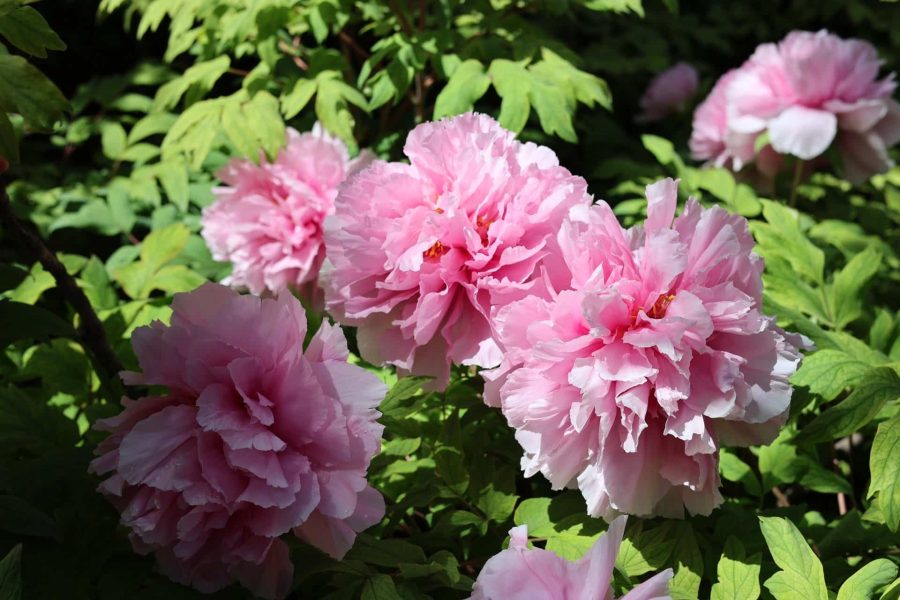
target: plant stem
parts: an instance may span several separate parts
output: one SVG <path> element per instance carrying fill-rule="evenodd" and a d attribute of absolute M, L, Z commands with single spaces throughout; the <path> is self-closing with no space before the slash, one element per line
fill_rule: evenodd
<path fill-rule="evenodd" d="M 794 171 L 791 186 L 789 200 L 789 204 L 792 208 L 796 206 L 797 191 L 801 181 L 803 173 L 803 169 L 805 162 L 802 160 L 798 159 L 795 163 Z"/>
<path fill-rule="evenodd" d="M 122 389 L 118 377 L 123 368 L 117 356 L 110 346 L 103 326 L 85 294 L 62 264 L 39 236 L 25 227 L 15 215 L 4 186 L 0 184 L 0 222 L 8 233 L 17 240 L 21 247 L 31 253 L 54 278 L 58 288 L 67 302 L 76 311 L 80 319 L 79 331 L 81 344 L 88 351 L 96 370 L 111 391 L 118 395 Z"/>

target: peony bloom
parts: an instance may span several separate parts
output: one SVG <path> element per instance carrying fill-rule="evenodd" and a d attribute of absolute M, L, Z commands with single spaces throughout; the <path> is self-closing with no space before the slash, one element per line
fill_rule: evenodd
<path fill-rule="evenodd" d="M 489 319 L 491 308 L 531 294 L 542 294 L 548 281 L 564 282 L 558 278 L 564 267 L 555 236 L 569 208 L 591 204 L 584 180 L 560 166 L 554 153 L 546 147 L 520 142 L 489 117 L 472 113 L 418 126 L 408 136 L 404 150 L 411 164 L 378 162 L 349 179 L 338 195 L 335 214 L 326 221 L 327 262 L 322 274 L 328 308 L 340 323 L 358 326 L 357 338 L 362 357 L 373 363 L 392 363 L 407 373 L 435 376 L 434 388 L 446 386 L 451 363 L 487 367 L 498 366 L 502 354 L 494 341 Z"/>
<path fill-rule="evenodd" d="M 662 120 L 666 117 L 681 111 L 693 98 L 697 92 L 699 77 L 695 68 L 687 63 L 681 62 L 658 74 L 650 83 L 639 102 L 642 112 L 636 119 L 640 122 L 649 122 Z"/>
<path fill-rule="evenodd" d="M 612 580 L 614 565 L 624 533 L 626 517 L 622 516 L 614 520 L 607 531 L 578 562 L 570 562 L 546 550 L 528 547 L 527 527 L 523 525 L 510 530 L 510 546 L 487 561 L 476 580 L 470 600 L 613 600 Z M 620 600 L 669 600 L 668 585 L 674 573 L 667 569 L 639 585 L 623 596 Z"/>
<path fill-rule="evenodd" d="M 321 223 L 332 210 L 338 186 L 351 174 L 371 162 L 374 156 L 365 151 L 356 160 L 350 160 L 346 146 L 338 139 L 329 135 L 317 124 L 311 132 L 301 134 L 288 128 L 286 146 L 272 164 L 264 160 L 260 166 L 246 159 L 234 159 L 218 175 L 230 186 L 213 189 L 218 200 L 203 210 L 202 234 L 215 259 L 233 263 L 233 273 L 224 283 L 259 294 L 266 290 L 277 293 L 288 288 L 298 288 L 304 284 L 315 284 L 324 255 Z"/>
<path fill-rule="evenodd" d="M 379 448 L 381 432 L 376 408 L 387 392 L 376 376 L 347 362 L 347 346 L 341 330 L 325 323 L 303 351 L 307 319 L 298 301 L 286 292 L 273 300 L 241 295 L 221 285 L 207 284 L 192 292 L 174 296 L 171 327 L 158 322 L 134 332 L 132 344 L 144 373 L 125 373 L 126 383 L 168 387 L 168 393 L 123 401 L 125 409 L 117 416 L 97 422 L 97 428 L 110 432 L 91 465 L 92 472 L 110 475 L 99 488 L 120 511 L 136 552 L 155 553 L 161 571 L 172 579 L 210 593 L 236 580 L 263 598 L 282 598 L 289 591 L 293 574 L 287 544 L 278 537 L 290 531 L 338 559 L 352 546 L 356 533 L 378 522 L 384 513 L 383 497 L 365 481 L 369 462 Z"/>
<path fill-rule="evenodd" d="M 549 298 L 530 297 L 501 308 L 494 313 L 499 339 L 506 353 L 501 367 L 486 374 L 485 401 L 501 408 L 524 450 L 522 465 L 527 477 L 540 472 L 558 489 L 577 482 L 591 515 L 608 518 L 620 512 L 642 515 L 682 516 L 684 507 L 692 514 L 707 514 L 721 502 L 717 464 L 719 444 L 757 444 L 771 441 L 786 418 L 792 392 L 788 380 L 799 364 L 802 337 L 788 335 L 762 313 L 762 260 L 752 252 L 754 243 L 745 220 L 718 207 L 704 209 L 692 198 L 676 219 L 677 182 L 667 179 L 647 187 L 648 215 L 645 224 L 623 231 L 607 204 L 574 208 L 558 239 L 572 280 Z"/>
<path fill-rule="evenodd" d="M 891 98 L 896 86 L 893 74 L 877 80 L 881 63 L 873 46 L 862 40 L 844 40 L 823 30 L 815 33 L 794 31 L 778 44 L 762 44 L 744 65 L 722 78 L 708 99 L 696 111 L 691 146 L 695 158 L 723 164 L 730 158 L 736 157 L 731 166 L 736 170 L 754 158 L 754 145 L 759 136 L 767 135 L 769 141 L 763 147 L 763 171 L 776 169 L 781 165 L 771 154 L 791 155 L 803 160 L 817 159 L 834 145 L 840 154 L 845 178 L 858 183 L 893 166 L 886 150 L 900 140 L 900 105 Z M 714 130 L 725 144 L 717 151 Z"/>

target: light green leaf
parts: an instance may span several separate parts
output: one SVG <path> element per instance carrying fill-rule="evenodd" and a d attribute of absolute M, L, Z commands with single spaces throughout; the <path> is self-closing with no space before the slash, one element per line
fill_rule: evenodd
<path fill-rule="evenodd" d="M 675 565 L 675 573 L 669 585 L 670 594 L 673 600 L 697 600 L 701 581 L 704 570 L 703 561 L 693 530 L 689 524 L 680 522 L 677 526 L 675 545 L 673 551 L 673 558 Z"/>
<path fill-rule="evenodd" d="M 756 554 L 750 557 L 746 557 L 743 545 L 738 538 L 731 536 L 726 540 L 723 554 L 719 561 L 717 569 L 718 581 L 712 587 L 711 600 L 757 600 L 760 595 L 760 586 L 759 582 L 761 558 L 760 554 Z"/>
<path fill-rule="evenodd" d="M 756 221 L 751 222 L 751 228 L 758 243 L 757 250 L 764 258 L 777 257 L 790 264 L 794 271 L 805 277 L 811 282 L 821 285 L 824 283 L 824 252 L 810 241 L 800 225 L 800 215 L 794 210 L 773 201 L 763 200 L 763 214 L 767 223 Z"/>
<path fill-rule="evenodd" d="M 636 577 L 653 571 L 657 571 L 670 562 L 670 557 L 674 549 L 676 540 L 671 527 L 665 524 L 645 531 L 643 521 L 633 521 L 629 525 L 616 559 L 616 568 L 629 577 Z"/>
<path fill-rule="evenodd" d="M 476 101 L 484 95 L 490 85 L 490 79 L 485 72 L 484 65 L 475 59 L 469 59 L 462 62 L 453 73 L 446 85 L 437 96 L 434 109 L 434 120 L 463 113 L 472 110 Z"/>
<path fill-rule="evenodd" d="M 40 13 L 30 6 L 20 6 L 20 7 L 0 17 L 0 34 L 9 42 L 24 52 L 40 58 L 47 58 L 47 50 L 66 50 L 66 45 L 62 40 L 50 27 Z"/>
<path fill-rule="evenodd" d="M 888 367 L 877 367 L 867 371 L 856 388 L 845 400 L 821 413 L 801 430 L 795 438 L 797 443 L 809 443 L 820 442 L 839 438 L 857 431 L 872 420 L 886 403 L 900 397 L 900 378 L 894 370 Z"/>
<path fill-rule="evenodd" d="M 796 373 L 791 377 L 791 384 L 808 387 L 810 391 L 821 396 L 826 400 L 832 400 L 845 390 L 858 384 L 863 378 L 870 366 L 868 362 L 856 359 L 842 351 L 831 349 L 823 349 L 805 357 Z"/>
<path fill-rule="evenodd" d="M 221 55 L 211 60 L 197 63 L 186 70 L 183 75 L 166 83 L 159 88 L 154 99 L 153 112 L 164 111 L 175 107 L 183 96 L 190 91 L 190 95 L 195 97 L 188 100 L 197 100 L 207 93 L 230 67 L 230 58 L 226 55 Z"/>
<path fill-rule="evenodd" d="M 498 120 L 503 127 L 518 134 L 526 126 L 530 112 L 530 105 L 529 94 L 531 89 L 530 74 L 521 64 L 505 59 L 494 59 L 490 65 L 488 74 L 501 100 L 501 108 Z"/>
<path fill-rule="evenodd" d="M 101 126 L 101 140 L 103 152 L 106 157 L 112 160 L 118 160 L 126 148 L 127 144 L 127 135 L 122 125 L 117 122 L 106 121 Z"/>
<path fill-rule="evenodd" d="M 130 145 L 143 140 L 153 135 L 163 134 L 169 131 L 177 119 L 175 115 L 168 113 L 155 113 L 144 117 L 134 124 L 128 135 L 127 142 Z"/>
<path fill-rule="evenodd" d="M 858 570 L 849 578 L 844 583 L 838 591 L 837 600 L 867 600 L 872 598 L 875 592 L 893 581 L 898 572 L 898 567 L 888 559 L 880 558 L 870 562 Z"/>
<path fill-rule="evenodd" d="M 189 178 L 186 166 L 182 161 L 165 161 L 158 164 L 156 172 L 159 181 L 165 191 L 169 201 L 176 205 L 183 212 L 187 212 L 188 204 L 190 197 Z"/>
<path fill-rule="evenodd" d="M 758 497 L 762 496 L 762 488 L 759 480 L 751 467 L 731 452 L 723 449 L 720 454 L 720 471 L 724 479 L 742 483 L 746 490 L 751 494 Z"/>
<path fill-rule="evenodd" d="M 191 231 L 183 224 L 177 223 L 156 231 L 152 231 L 143 241 L 140 250 L 140 254 L 142 261 L 155 271 L 178 256 L 187 243 Z"/>
<path fill-rule="evenodd" d="M 285 119 L 290 119 L 299 114 L 312 98 L 316 91 L 318 82 L 314 79 L 298 79 L 290 92 L 281 98 L 281 106 Z"/>
<path fill-rule="evenodd" d="M 895 532 L 900 528 L 900 459 L 900 414 L 896 414 L 890 419 L 880 424 L 877 430 L 872 446 L 870 458 L 871 481 L 868 494 L 870 498 L 877 493 L 877 503 L 888 527 Z"/>
<path fill-rule="evenodd" d="M 761 530 L 775 562 L 782 570 L 774 575 L 764 583 L 774 596 L 780 600 L 828 600 L 828 594 L 825 583 L 822 565 L 799 531 L 789 520 L 778 517 L 759 517 Z"/>

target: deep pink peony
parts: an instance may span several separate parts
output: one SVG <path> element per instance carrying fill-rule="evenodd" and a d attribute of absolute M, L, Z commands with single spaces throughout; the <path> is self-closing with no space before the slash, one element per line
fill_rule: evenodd
<path fill-rule="evenodd" d="M 338 186 L 352 173 L 368 164 L 375 157 L 366 151 L 352 161 L 343 142 L 327 133 L 317 124 L 311 132 L 301 134 L 290 128 L 287 132 L 287 145 L 272 164 L 263 159 L 261 166 L 244 159 L 232 160 L 218 175 L 230 186 L 213 189 L 218 200 L 203 210 L 202 233 L 215 259 L 233 263 L 232 274 L 224 283 L 259 294 L 266 290 L 276 293 L 288 288 L 298 288 L 304 284 L 315 284 L 324 255 L 321 223 L 331 213 Z"/>
<path fill-rule="evenodd" d="M 697 93 L 699 78 L 697 71 L 691 64 L 680 62 L 655 76 L 648 86 L 640 101 L 641 113 L 636 119 L 640 122 L 649 122 L 661 120 L 684 109 Z"/>
<path fill-rule="evenodd" d="M 723 164 L 730 158 L 737 157 L 730 166 L 736 170 L 754 157 L 754 141 L 763 134 L 768 135 L 768 146 L 764 145 L 769 170 L 778 166 L 771 154 L 791 155 L 807 161 L 820 157 L 834 144 L 840 154 L 845 178 L 858 183 L 893 166 L 886 150 L 900 140 L 900 105 L 891 98 L 896 86 L 893 74 L 878 80 L 881 63 L 873 46 L 864 40 L 844 40 L 823 30 L 815 33 L 794 31 L 778 44 L 762 44 L 744 65 L 722 78 L 709 98 L 696 112 L 691 145 L 695 158 Z M 717 130 L 724 133 L 719 136 L 724 142 L 717 152 L 710 133 Z"/>
<path fill-rule="evenodd" d="M 522 465 L 527 477 L 542 472 L 557 490 L 577 481 L 591 515 L 609 517 L 619 512 L 641 515 L 682 516 L 684 507 L 692 514 L 707 514 L 721 502 L 717 464 L 719 444 L 745 445 L 771 442 L 786 417 L 792 391 L 787 379 L 799 366 L 801 337 L 787 334 L 761 313 L 761 259 L 751 252 L 754 244 L 745 220 L 718 207 L 704 209 L 692 198 L 675 222 L 677 182 L 667 179 L 647 187 L 648 217 L 644 224 L 624 231 L 606 203 L 575 208 L 558 237 L 572 281 L 549 299 L 530 297 L 497 310 L 495 317 L 500 342 L 506 352 L 501 368 L 486 373 L 486 402 L 500 406 L 525 451 Z"/>
<path fill-rule="evenodd" d="M 408 136 L 404 150 L 411 164 L 378 162 L 349 179 L 338 195 L 335 215 L 326 221 L 327 260 L 322 272 L 328 308 L 339 322 L 358 326 L 358 343 L 363 358 L 374 363 L 390 363 L 409 373 L 435 376 L 434 388 L 446 386 L 451 363 L 493 367 L 502 359 L 489 322 L 491 308 L 531 294 L 544 294 L 545 281 L 564 282 L 558 276 L 565 270 L 555 237 L 568 209 L 591 204 L 584 181 L 560 166 L 554 153 L 545 147 L 519 142 L 490 117 L 473 113 L 419 126 Z"/>
<path fill-rule="evenodd" d="M 527 527 L 523 525 L 510 530 L 510 546 L 487 561 L 476 580 L 470 600 L 613 600 L 612 580 L 614 565 L 624 533 L 626 517 L 622 516 L 614 520 L 607 530 L 578 562 L 570 562 L 546 550 L 528 547 Z M 672 569 L 667 569 L 642 583 L 624 595 L 620 600 L 669 600 L 668 584 L 673 575 Z"/>
<path fill-rule="evenodd" d="M 90 469 L 98 474 L 111 474 L 99 488 L 120 511 L 136 552 L 156 554 L 161 571 L 173 579 L 209 593 L 237 580 L 262 598 L 281 598 L 289 592 L 293 571 L 286 544 L 278 537 L 292 529 L 296 535 L 339 559 L 350 548 L 358 532 L 378 522 L 384 513 L 383 497 L 365 481 L 369 462 L 379 448 L 382 426 L 376 422 L 378 405 L 386 393 L 385 386 L 371 373 L 347 363 L 347 345 L 340 329 L 324 323 L 303 352 L 307 319 L 298 301 L 287 292 L 272 300 L 240 295 L 221 285 L 207 284 L 192 292 L 174 296 L 171 327 L 158 322 L 133 332 L 133 346 L 144 373 L 125 373 L 128 384 L 166 386 L 168 394 L 123 401 L 125 408 L 118 416 L 97 422 L 97 428 L 112 433 L 100 446 Z"/>

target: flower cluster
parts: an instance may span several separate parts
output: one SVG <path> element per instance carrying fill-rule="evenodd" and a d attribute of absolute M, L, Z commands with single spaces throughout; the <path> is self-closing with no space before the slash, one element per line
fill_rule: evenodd
<path fill-rule="evenodd" d="M 237 579 L 261 598 L 282 598 L 290 589 L 293 572 L 286 543 L 278 538 L 289 531 L 335 557 L 343 557 L 360 531 L 378 522 L 384 514 L 384 498 L 365 481 L 369 462 L 380 447 L 381 430 L 376 409 L 387 390 L 376 376 L 347 362 L 348 352 L 341 329 L 324 323 L 303 351 L 307 319 L 297 299 L 285 293 L 272 300 L 242 295 L 218 284 L 207 284 L 192 292 L 174 297 L 171 327 L 158 323 L 134 331 L 133 344 L 143 372 L 126 374 L 126 383 L 167 387 L 168 393 L 123 401 L 124 409 L 118 416 L 98 422 L 97 428 L 112 433 L 99 448 L 91 469 L 109 476 L 99 488 L 120 511 L 136 552 L 155 554 L 161 570 L 171 578 L 210 593 Z"/>
<path fill-rule="evenodd" d="M 327 133 L 317 124 L 311 132 L 301 134 L 290 128 L 287 132 L 287 144 L 273 163 L 257 164 L 245 159 L 233 159 L 218 175 L 230 186 L 213 189 L 217 200 L 203 211 L 202 234 L 215 259 L 233 263 L 233 273 L 224 283 L 259 294 L 265 291 L 276 293 L 289 288 L 297 289 L 304 284 L 315 284 L 324 255 L 322 227 L 325 217 L 332 212 L 338 186 L 352 173 L 366 166 L 375 157 L 366 151 L 352 161 L 343 142 Z"/>
<path fill-rule="evenodd" d="M 327 262 L 322 272 L 328 309 L 339 323 L 358 326 L 357 338 L 363 358 L 377 364 L 390 363 L 409 373 L 435 377 L 434 387 L 441 388 L 447 385 L 451 363 L 493 368 L 502 360 L 490 323 L 491 308 L 528 295 L 542 296 L 548 286 L 564 283 L 557 276 L 564 268 L 555 236 L 570 207 L 590 205 L 585 182 L 560 166 L 554 153 L 546 147 L 516 141 L 513 134 L 485 115 L 470 114 L 418 126 L 408 137 L 404 150 L 411 164 L 378 162 L 348 180 L 336 201 L 335 214 L 326 221 Z"/>
<path fill-rule="evenodd" d="M 579 561 L 571 562 L 543 549 L 528 548 L 527 526 L 522 525 L 511 530 L 509 548 L 492 557 L 484 566 L 475 583 L 470 600 L 528 600 L 536 598 L 566 600 L 613 600 L 612 580 L 615 561 L 623 538 L 626 521 L 624 516 L 614 520 L 607 531 Z M 667 569 L 637 586 L 623 596 L 620 600 L 669 600 L 668 584 L 673 575 L 672 569 Z"/>
<path fill-rule="evenodd" d="M 762 173 L 771 176 L 781 167 L 782 156 L 790 155 L 802 160 L 817 159 L 834 146 L 839 154 L 844 174 L 849 181 L 860 182 L 893 166 L 886 150 L 900 140 L 900 105 L 891 98 L 896 86 L 893 74 L 878 80 L 880 62 L 875 48 L 867 42 L 854 39 L 844 40 L 823 30 L 815 33 L 794 31 L 778 44 L 762 44 L 741 67 L 724 75 L 695 113 L 691 149 L 695 158 L 738 170 L 754 160 Z"/>
<path fill-rule="evenodd" d="M 681 516 L 685 507 L 691 513 L 707 514 L 721 501 L 717 463 L 720 444 L 754 444 L 770 442 L 786 418 L 792 390 L 787 380 L 799 364 L 801 339 L 785 333 L 761 312 L 761 260 L 751 252 L 754 244 L 745 220 L 718 207 L 704 209 L 692 199 L 676 219 L 677 183 L 669 178 L 647 187 L 648 215 L 645 224 L 624 231 L 606 203 L 573 209 L 558 238 L 571 282 L 548 298 L 529 297 L 496 310 L 495 323 L 505 362 L 487 374 L 486 401 L 501 408 L 525 452 L 522 463 L 526 476 L 541 472 L 557 490 L 577 482 L 591 515 L 609 517 L 619 512 L 641 515 Z"/>
<path fill-rule="evenodd" d="M 699 82 L 699 76 L 696 69 L 688 63 L 680 62 L 655 76 L 648 86 L 640 100 L 641 113 L 637 117 L 638 122 L 649 122 L 661 120 L 683 110 L 696 94 Z"/>

